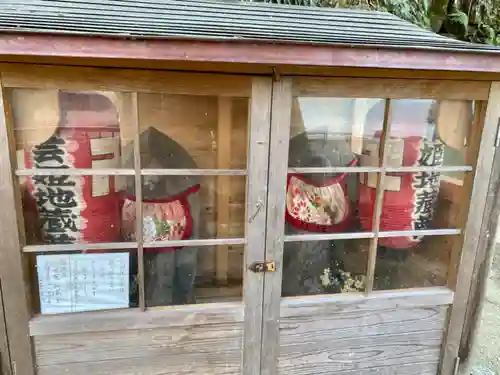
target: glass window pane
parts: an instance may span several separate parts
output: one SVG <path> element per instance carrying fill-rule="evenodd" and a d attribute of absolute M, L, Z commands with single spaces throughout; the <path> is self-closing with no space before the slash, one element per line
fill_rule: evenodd
<path fill-rule="evenodd" d="M 339 233 L 372 231 L 372 224 L 374 197 L 365 186 L 377 186 L 377 173 L 294 173 L 288 175 L 286 199 L 285 231 L 287 235 L 310 233 Z"/>
<path fill-rule="evenodd" d="M 244 246 L 216 246 L 164 248 L 146 248 L 144 252 L 146 305 L 150 307 L 201 303 L 205 303 L 241 300 L 242 296 L 244 253 Z M 223 276 L 219 273 L 221 256 L 225 256 L 226 269 Z M 219 279 L 225 276 L 222 284 Z"/>
<path fill-rule="evenodd" d="M 432 166 L 458 166 L 471 165 L 473 160 L 465 160 L 465 150 L 472 126 L 479 126 L 479 120 L 474 118 L 481 110 L 480 104 L 468 101 L 454 101 L 444 100 L 440 101 L 416 99 L 391 100 L 390 132 L 387 167 Z M 371 108 L 366 117 L 367 132 L 369 136 L 380 137 L 379 126 L 379 117 L 383 116 L 385 104 L 382 100 Z"/>
<path fill-rule="evenodd" d="M 365 287 L 367 263 L 370 239 L 353 239 L 351 240 L 326 240 L 294 242 L 285 242 L 284 248 L 282 294 L 283 297 L 352 292 L 363 292 Z"/>
<path fill-rule="evenodd" d="M 172 95 L 156 93 L 138 93 L 139 117 L 142 153 L 141 158 L 143 168 L 178 169 L 196 168 L 209 169 L 245 169 L 247 158 L 248 108 L 249 98 L 238 98 L 207 96 Z"/>
<path fill-rule="evenodd" d="M 293 99 L 290 132 L 289 155 L 289 168 L 320 167 L 345 167 L 363 164 L 358 158 L 363 157 L 363 146 L 366 141 L 375 137 L 376 131 L 381 131 L 383 126 L 384 111 L 375 114 L 371 121 L 371 128 L 364 127 L 368 111 L 379 102 L 385 102 L 378 99 L 363 99 L 316 97 L 298 97 Z"/>
<path fill-rule="evenodd" d="M 149 242 L 174 240 L 245 237 L 245 216 L 246 176 L 170 176 L 150 175 L 142 176 L 143 214 L 144 241 Z M 133 179 L 129 177 L 127 185 L 130 189 L 130 193 L 125 195 L 123 201 L 122 216 L 123 240 L 135 239 L 135 225 L 136 198 L 133 192 Z M 224 189 L 218 189 L 223 185 Z"/>
<path fill-rule="evenodd" d="M 380 222 L 380 232 L 442 229 L 464 229 L 466 212 L 469 204 L 469 191 L 465 191 L 464 180 L 452 179 L 439 172 L 400 172 L 396 173 L 389 173 L 385 178 L 385 188 L 383 198 Z M 412 248 L 420 242 L 422 238 L 409 236 L 404 242 L 402 237 L 398 240 L 388 238 L 379 240 L 383 244 L 387 243 L 399 248 Z M 371 197 L 375 196 L 375 189 L 370 187 Z M 471 171 L 464 174 L 470 177 Z"/>
<path fill-rule="evenodd" d="M 10 89 L 7 93 L 17 150 L 18 169 L 78 168 L 95 169 L 122 168 L 124 164 L 121 155 L 122 148 L 126 142 L 126 137 L 134 131 L 131 113 L 131 94 L 106 91 L 86 91 L 74 92 L 44 89 Z"/>
<path fill-rule="evenodd" d="M 21 192 L 26 240 L 26 245 L 52 245 L 86 243 L 92 248 L 91 243 L 117 242 L 127 241 L 131 239 L 123 235 L 123 219 L 122 215 L 125 189 L 125 176 L 107 175 L 92 176 L 54 175 L 35 175 L 26 177 L 19 177 L 19 185 Z M 134 192 L 133 184 L 129 191 Z"/>
<path fill-rule="evenodd" d="M 417 243 L 412 248 L 400 247 L 396 247 L 395 245 L 408 243 L 409 237 L 404 237 L 380 238 L 378 246 L 374 286 L 374 290 L 381 290 L 411 288 L 439 286 L 446 286 L 447 282 L 448 270 L 453 249 L 461 246 L 461 236 L 426 236 Z"/>

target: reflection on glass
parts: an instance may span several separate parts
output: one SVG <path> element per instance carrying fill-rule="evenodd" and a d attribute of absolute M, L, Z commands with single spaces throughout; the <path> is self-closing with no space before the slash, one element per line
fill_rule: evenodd
<path fill-rule="evenodd" d="M 137 288 L 137 269 L 131 262 L 135 255 L 135 250 L 111 250 L 80 253 L 74 252 L 39 254 L 30 257 L 30 266 L 33 270 L 30 274 L 35 297 L 32 303 L 33 313 L 50 314 L 55 314 L 126 308 L 133 306 Z"/>
<path fill-rule="evenodd" d="M 142 155 L 143 168 L 168 168 L 173 169 L 192 168 L 215 169 L 242 169 L 246 168 L 248 122 L 248 99 L 206 96 L 170 95 L 154 93 L 138 93 L 138 99 L 141 139 L 141 145 L 143 150 L 148 152 L 148 156 Z M 148 157 L 155 159 L 150 161 Z"/>
<path fill-rule="evenodd" d="M 130 124 L 122 118 L 124 105 L 130 98 L 125 94 L 110 92 L 72 92 L 57 90 L 25 89 L 12 89 L 8 94 L 12 109 L 12 117 L 18 155 L 18 167 L 30 169 L 75 168 L 99 169 L 106 168 L 121 168 L 121 132 L 125 134 L 130 131 Z"/>
<path fill-rule="evenodd" d="M 245 210 L 246 176 L 143 176 L 143 237 L 145 242 L 155 242 L 160 241 L 217 238 L 226 238 L 245 237 Z M 135 234 L 136 228 L 136 197 L 133 192 L 134 182 L 130 177 L 127 181 L 127 188 L 122 200 L 121 221 L 123 240 L 136 240 Z M 221 179 L 225 185 L 225 190 L 217 190 Z"/>
<path fill-rule="evenodd" d="M 367 263 L 369 246 L 369 240 L 365 239 L 358 240 L 329 240 L 319 241 L 285 242 L 283 264 L 282 296 L 287 297 L 292 296 L 355 292 L 361 292 L 365 289 Z"/>
<path fill-rule="evenodd" d="M 92 169 L 134 167 L 130 152 L 122 157 L 122 149 L 133 142 L 136 127 L 134 120 L 132 94 L 106 91 L 79 91 L 75 92 L 47 89 L 10 89 L 7 94 L 12 110 L 13 131 L 15 136 L 19 168 L 37 169 L 60 168 L 85 168 Z M 248 99 L 204 96 L 170 95 L 150 93 L 139 93 L 137 101 L 140 133 L 145 132 L 141 140 L 142 146 L 154 155 L 161 151 L 167 156 L 161 163 L 167 168 L 187 168 L 185 158 L 192 158 L 192 168 L 219 169 L 246 169 L 246 159 L 248 124 Z M 148 168 L 155 168 L 150 162 Z"/>
<path fill-rule="evenodd" d="M 227 301 L 240 300 L 242 294 L 244 247 L 240 246 L 215 246 L 213 247 L 178 247 L 146 248 L 144 253 L 146 305 L 150 307 Z M 217 274 L 218 263 L 221 259 L 221 253 L 227 258 L 226 262 L 228 266 L 225 270 L 225 275 Z M 224 285 L 219 284 L 217 277 L 224 276 Z"/>
<path fill-rule="evenodd" d="M 393 167 L 410 166 L 461 166 L 465 164 L 464 153 L 471 126 L 474 121 L 474 103 L 469 101 L 443 101 L 404 99 L 402 100 L 391 100 L 389 151 L 389 162 L 387 166 Z M 384 115 L 385 101 L 378 101 L 367 113 L 364 127 L 366 136 L 378 139 L 381 134 L 380 118 Z"/>
<path fill-rule="evenodd" d="M 377 257 L 374 286 L 374 290 L 384 290 L 420 287 L 443 286 L 447 284 L 446 280 L 450 258 L 453 247 L 458 245 L 459 236 L 426 236 L 410 248 L 406 247 L 397 247 L 393 245 L 405 244 L 413 239 L 410 237 L 399 237 L 380 239 L 377 253 Z"/>
<path fill-rule="evenodd" d="M 289 147 L 289 160 L 288 164 L 290 168 L 305 167 L 344 167 L 357 165 L 357 159 L 362 153 L 362 146 L 366 139 L 375 137 L 374 130 L 382 130 L 383 120 L 383 112 L 374 114 L 375 118 L 371 118 L 371 128 L 365 128 L 365 118 L 369 110 L 379 102 L 385 103 L 378 99 L 323 98 L 297 97 L 293 102 L 291 124 L 291 133 Z"/>
<path fill-rule="evenodd" d="M 451 178 L 439 172 L 404 172 L 400 173 L 390 173 L 390 179 L 398 179 L 397 185 L 398 189 L 391 189 L 394 180 L 386 181 L 383 199 L 380 226 L 380 231 L 404 231 L 438 229 L 461 229 L 465 224 L 458 215 L 464 205 L 468 205 L 469 200 L 463 191 L 463 180 Z M 413 242 L 404 241 L 406 247 L 412 247 L 420 241 L 416 238 Z M 393 240 L 386 241 L 399 242 Z"/>

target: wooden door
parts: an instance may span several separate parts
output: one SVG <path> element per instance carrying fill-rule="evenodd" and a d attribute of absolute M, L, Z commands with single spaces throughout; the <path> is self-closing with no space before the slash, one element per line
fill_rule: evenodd
<path fill-rule="evenodd" d="M 20 374 L 50 374 L 235 374 L 256 375 L 260 372 L 263 274 L 250 271 L 247 265 L 264 260 L 267 199 L 270 116 L 272 82 L 270 78 L 125 70 L 7 65 L 1 67 L 5 120 L 0 129 L 0 204 L 3 208 L 0 215 L 0 272 L 12 367 Z"/>
<path fill-rule="evenodd" d="M 456 362 L 472 273 L 472 267 L 480 236 L 500 113 L 497 83 L 407 80 L 391 79 L 286 77 L 274 84 L 273 92 L 266 260 L 276 262 L 276 271 L 265 275 L 261 375 L 339 374 L 345 375 L 381 373 L 400 374 L 451 375 Z"/>

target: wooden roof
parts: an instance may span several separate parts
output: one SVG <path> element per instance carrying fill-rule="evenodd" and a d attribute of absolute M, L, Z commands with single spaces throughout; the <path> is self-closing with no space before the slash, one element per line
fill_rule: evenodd
<path fill-rule="evenodd" d="M 340 67 L 405 69 L 409 70 L 488 73 L 500 74 L 500 47 L 467 43 L 442 36 L 420 28 L 389 13 L 356 10 L 290 6 L 231 0 L 3 0 L 0 3 L 0 61 L 8 62 L 72 64 L 183 69 L 188 66 L 195 70 L 233 71 L 231 67 L 248 66 L 241 70 L 266 73 L 280 66 L 280 72 L 298 71 L 294 67 L 309 69 L 313 67 L 336 68 Z"/>
<path fill-rule="evenodd" d="M 361 46 L 373 46 L 399 48 L 451 50 L 498 53 L 499 49 L 491 46 L 467 43 L 448 38 L 420 28 L 389 13 L 358 10 L 290 6 L 238 1 L 219 1 L 139 0 L 1 0 L 0 5 L 0 31 L 59 34 L 68 35 L 108 36 L 130 38 L 149 38 L 224 41 L 269 42 Z"/>

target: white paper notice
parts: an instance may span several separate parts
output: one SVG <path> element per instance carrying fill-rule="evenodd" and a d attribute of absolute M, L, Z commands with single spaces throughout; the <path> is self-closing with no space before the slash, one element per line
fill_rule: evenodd
<path fill-rule="evenodd" d="M 57 255 L 37 255 L 37 268 L 41 309 L 41 314 L 51 314 L 75 312 L 110 309 L 129 307 L 129 253 L 110 253 L 108 254 L 79 254 Z"/>

